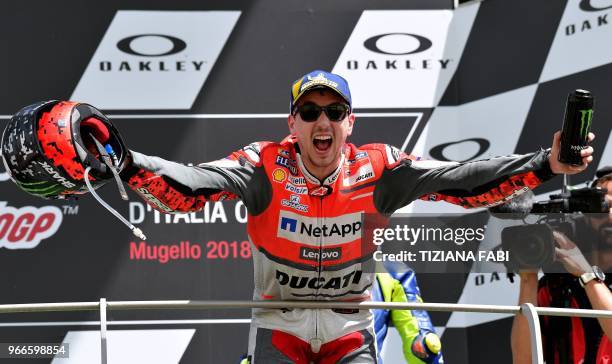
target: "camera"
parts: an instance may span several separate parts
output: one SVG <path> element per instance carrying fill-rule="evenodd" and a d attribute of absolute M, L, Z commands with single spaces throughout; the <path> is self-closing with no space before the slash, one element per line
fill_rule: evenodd
<path fill-rule="evenodd" d="M 585 188 L 572 190 L 567 194 L 556 194 L 550 195 L 550 200 L 541 202 L 534 203 L 531 212 L 535 214 L 554 213 L 573 213 L 577 212 L 586 213 L 603 213 L 608 212 L 609 207 L 605 197 L 607 190 L 599 187 Z"/>
<path fill-rule="evenodd" d="M 591 227 L 585 214 L 608 213 L 609 209 L 605 197 L 607 190 L 600 188 L 583 188 L 572 190 L 568 193 L 551 195 L 550 200 L 533 203 L 528 216 L 522 215 L 523 224 L 504 228 L 501 233 L 501 242 L 502 249 L 508 251 L 510 258 L 506 265 L 510 271 L 517 271 L 527 269 L 541 269 L 545 271 L 564 271 L 560 269 L 555 269 L 555 250 L 556 246 L 553 231 L 561 232 L 577 245 L 581 252 L 588 255 L 593 249 L 593 243 L 599 239 Z"/>

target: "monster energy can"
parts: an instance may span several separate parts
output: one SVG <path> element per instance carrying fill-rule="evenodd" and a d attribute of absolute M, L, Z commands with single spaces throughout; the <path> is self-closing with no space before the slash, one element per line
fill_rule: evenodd
<path fill-rule="evenodd" d="M 568 96 L 561 138 L 561 146 L 558 160 L 563 163 L 575 165 L 582 165 L 582 158 L 580 154 L 581 150 L 587 147 L 588 139 L 588 134 L 590 130 L 593 113 L 594 98 L 589 91 L 578 89 L 569 94 Z"/>

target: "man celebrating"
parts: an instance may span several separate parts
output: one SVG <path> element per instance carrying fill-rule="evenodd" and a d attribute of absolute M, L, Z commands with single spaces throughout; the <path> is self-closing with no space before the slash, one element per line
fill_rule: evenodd
<path fill-rule="evenodd" d="M 345 79 L 335 74 L 317 70 L 303 76 L 292 84 L 288 125 L 291 135 L 279 143 L 267 142 L 253 143 L 220 160 L 195 166 L 188 166 L 132 151 L 120 175 L 141 197 L 155 208 L 164 212 L 187 212 L 203 209 L 205 202 L 241 198 L 248 210 L 247 230 L 253 249 L 255 300 L 314 300 L 369 301 L 374 274 L 366 272 L 364 265 L 371 261 L 372 251 L 361 247 L 361 219 L 363 212 L 387 216 L 418 198 L 434 201 L 446 201 L 466 207 L 479 207 L 498 203 L 507 197 L 538 185 L 555 174 L 581 172 L 592 159 L 590 147 L 582 151 L 584 166 L 568 166 L 558 162 L 559 133 L 555 134 L 552 150 L 523 155 L 503 157 L 467 163 L 444 163 L 420 160 L 386 144 L 370 144 L 358 148 L 345 142 L 353 131 L 355 120 L 349 88 Z M 258 309 L 253 311 L 249 343 L 249 355 L 252 363 L 375 363 L 376 351 L 370 310 L 288 309 Z M 89 123 L 91 128 L 103 124 Z"/>

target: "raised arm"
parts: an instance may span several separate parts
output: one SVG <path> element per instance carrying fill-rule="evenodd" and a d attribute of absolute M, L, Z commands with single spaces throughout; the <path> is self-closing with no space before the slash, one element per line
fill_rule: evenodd
<path fill-rule="evenodd" d="M 557 132 L 553 139 L 553 147 L 549 150 L 541 150 L 537 152 L 523 155 L 513 155 L 463 163 L 420 160 L 416 157 L 407 155 L 390 146 L 378 147 L 386 162 L 386 169 L 377 184 L 374 194 L 375 202 L 379 210 L 384 213 L 390 213 L 419 198 L 430 201 L 445 201 L 468 208 L 492 206 L 498 204 L 527 189 L 532 189 L 557 174 L 563 173 L 572 174 L 582 172 L 592 160 L 593 149 L 589 147 L 582 151 L 584 165 L 580 166 L 568 166 L 557 161 L 559 146 L 559 136 Z M 595 138 L 591 133 L 590 138 Z"/>

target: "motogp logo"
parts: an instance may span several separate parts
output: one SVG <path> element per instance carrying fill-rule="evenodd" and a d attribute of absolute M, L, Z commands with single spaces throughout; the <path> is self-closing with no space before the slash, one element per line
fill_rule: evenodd
<path fill-rule="evenodd" d="M 7 206 L 3 200 L 0 204 L 0 247 L 11 249 L 28 249 L 35 248 L 42 240 L 51 236 L 56 233 L 62 221 L 63 217 L 60 209 L 54 206 L 46 206 L 39 208 L 29 206 L 18 208 Z"/>

